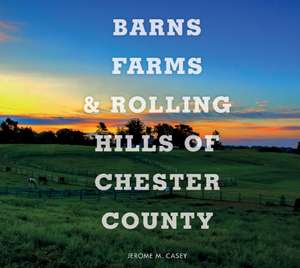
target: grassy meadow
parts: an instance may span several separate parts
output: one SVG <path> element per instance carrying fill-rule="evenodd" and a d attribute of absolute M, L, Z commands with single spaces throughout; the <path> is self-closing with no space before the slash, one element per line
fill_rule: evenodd
<path fill-rule="evenodd" d="M 0 187 L 28 187 L 25 176 L 14 171 L 15 167 L 33 174 L 42 174 L 52 178 L 63 176 L 68 180 L 78 182 L 69 184 L 59 184 L 52 180 L 40 188 L 63 189 L 92 188 L 96 173 L 218 173 L 221 178 L 230 178 L 235 180 L 236 184 L 222 188 L 224 201 L 201 200 L 201 193 L 196 193 L 166 198 L 159 196 L 114 199 L 110 196 L 103 195 L 99 198 L 80 200 L 74 197 L 64 198 L 38 198 L 0 194 L 0 267 L 229 267 L 284 267 L 288 268 L 300 266 L 300 212 L 294 212 L 292 207 L 280 206 L 270 203 L 260 205 L 256 202 L 236 202 L 236 193 L 240 193 L 245 200 L 256 200 L 259 194 L 271 200 L 278 200 L 283 195 L 292 202 L 300 195 L 300 155 L 281 153 L 264 153 L 253 150 L 227 150 L 210 153 L 201 152 L 193 153 L 177 150 L 171 153 L 94 153 L 94 147 L 58 145 L 0 145 L 0 153 L 1 165 L 13 168 L 10 172 L 0 171 Z M 200 230 L 200 222 L 195 222 L 192 230 L 145 230 L 142 226 L 134 230 L 126 230 L 121 227 L 112 231 L 104 229 L 100 223 L 101 216 L 108 211 L 126 212 L 159 211 L 186 211 L 197 212 L 214 211 L 214 216 L 211 221 L 209 230 Z M 126 255 L 130 252 L 188 252 L 187 260 L 129 260 Z"/>

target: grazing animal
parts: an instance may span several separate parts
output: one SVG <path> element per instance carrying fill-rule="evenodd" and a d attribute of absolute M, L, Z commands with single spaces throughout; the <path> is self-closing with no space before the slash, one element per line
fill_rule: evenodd
<path fill-rule="evenodd" d="M 30 178 L 27 179 L 27 184 L 28 182 L 29 186 L 32 186 L 36 188 L 37 186 L 37 182 L 35 178 L 28 177 Z"/>
<path fill-rule="evenodd" d="M 44 183 L 42 184 L 47 184 L 48 180 L 47 181 L 47 177 L 43 176 L 39 176 L 38 178 L 39 184 Z"/>
<path fill-rule="evenodd" d="M 64 177 L 59 177 L 58 182 L 60 184 L 64 184 L 65 182 L 65 181 Z"/>
<path fill-rule="evenodd" d="M 300 211 L 300 198 L 298 198 L 295 200 L 294 207 L 294 211 Z"/>

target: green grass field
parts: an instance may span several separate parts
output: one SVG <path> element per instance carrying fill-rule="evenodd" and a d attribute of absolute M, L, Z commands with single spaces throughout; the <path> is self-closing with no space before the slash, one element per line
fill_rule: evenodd
<path fill-rule="evenodd" d="M 201 193 L 192 193 L 187 198 L 176 196 L 172 198 L 148 197 L 114 199 L 104 195 L 100 198 L 80 200 L 74 197 L 66 198 L 38 198 L 6 195 L 0 196 L 0 267 L 231 267 L 300 267 L 300 213 L 294 212 L 291 207 L 257 205 L 255 202 L 239 202 L 200 200 Z M 221 178 L 234 178 L 238 184 L 222 188 L 225 199 L 234 201 L 234 193 L 241 193 L 243 198 L 256 198 L 258 194 L 278 201 L 281 195 L 292 201 L 300 195 L 300 155 L 281 153 L 261 153 L 254 150 L 228 150 L 211 153 L 190 153 L 178 150 L 171 153 L 95 153 L 93 147 L 57 145 L 19 145 L 0 145 L 0 157 L 2 166 L 16 167 L 35 174 L 44 174 L 54 178 L 60 176 L 77 181 L 78 185 L 58 184 L 53 181 L 41 188 L 61 188 L 74 189 L 93 186 L 95 174 L 104 173 L 203 173 L 207 172 L 218 173 Z M 129 211 L 214 211 L 209 230 L 201 230 L 198 223 L 190 230 L 146 230 L 141 227 L 131 231 L 121 228 L 111 231 L 105 230 L 100 223 L 101 216 L 108 211 L 124 212 Z M 188 257 L 186 261 L 170 260 L 127 260 L 127 253 L 140 252 L 188 252 Z M 28 187 L 24 176 L 13 171 L 0 173 L 0 187 Z"/>

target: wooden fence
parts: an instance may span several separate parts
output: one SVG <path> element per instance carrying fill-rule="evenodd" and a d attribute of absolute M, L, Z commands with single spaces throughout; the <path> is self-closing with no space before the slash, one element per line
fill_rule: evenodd
<path fill-rule="evenodd" d="M 83 187 L 94 187 L 94 180 L 98 174 L 94 174 L 93 172 L 77 172 L 73 170 L 69 170 L 67 173 L 62 173 L 62 171 L 53 171 L 48 168 L 44 169 L 40 169 L 28 167 L 23 167 L 15 165 L 9 165 L 5 166 L 0 164 L 0 171 L 7 172 L 12 172 L 16 174 L 23 175 L 29 177 L 37 178 L 41 176 L 46 177 L 48 181 L 56 183 L 60 183 L 60 178 L 64 177 L 63 178 L 64 184 L 75 185 Z M 218 184 L 222 187 L 228 187 L 237 185 L 237 180 L 233 177 L 225 177 L 220 179 Z M 172 173 L 170 170 L 165 167 L 163 168 L 169 171 L 167 172 Z M 178 171 L 173 169 L 173 172 L 173 173 L 177 173 Z"/>
<path fill-rule="evenodd" d="M 23 167 L 15 165 L 9 165 L 7 162 L 7 165 L 0 165 L 0 170 L 3 172 L 11 172 L 26 176 L 25 178 L 31 176 L 36 178 L 40 176 L 45 176 L 49 182 L 59 183 L 61 177 L 65 178 L 63 184 L 70 185 L 75 185 L 86 188 L 71 190 L 73 189 L 43 189 L 26 187 L 28 188 L 10 188 L 4 187 L 0 188 L 0 195 L 11 195 L 44 198 L 42 197 L 53 198 L 77 197 L 81 200 L 87 198 L 99 198 L 103 196 L 110 197 L 114 199 L 126 197 L 135 198 L 133 197 L 144 198 L 162 198 L 170 196 L 207 200 L 229 202 L 239 202 L 264 205 L 270 205 L 293 206 L 295 201 L 294 199 L 289 199 L 282 195 L 277 197 L 264 195 L 259 193 L 254 195 L 250 195 L 246 193 L 242 193 L 237 191 L 230 191 L 229 189 L 225 189 L 218 191 L 191 191 L 189 192 L 184 190 L 179 192 L 175 191 L 166 192 L 144 191 L 109 191 L 101 192 L 96 189 L 94 185 L 94 179 L 97 174 L 81 171 L 80 173 L 73 170 L 68 170 L 69 174 L 64 173 L 47 169 L 40 169 L 28 167 Z M 220 186 L 224 187 L 237 185 L 237 182 L 235 178 L 227 177 L 220 180 Z M 167 170 L 171 169 L 171 167 L 166 167 L 162 167 Z"/>
<path fill-rule="evenodd" d="M 276 198 L 269 196 L 259 194 L 255 196 L 244 195 L 240 192 L 232 191 L 216 191 L 210 192 L 206 191 L 202 191 L 195 193 L 185 191 L 175 192 L 142 191 L 117 191 L 111 190 L 102 192 L 96 189 L 41 189 L 29 188 L 7 187 L 0 187 L 0 195 L 14 195 L 20 197 L 43 198 L 68 198 L 73 197 L 81 199 L 79 200 L 88 199 L 99 199 L 105 197 L 107 197 L 115 200 L 124 198 L 129 199 L 133 198 L 137 199 L 160 198 L 187 198 L 202 200 L 221 201 L 225 203 L 229 202 L 244 203 L 273 206 L 293 206 L 295 201 L 296 200 L 288 199 L 283 196 Z"/>

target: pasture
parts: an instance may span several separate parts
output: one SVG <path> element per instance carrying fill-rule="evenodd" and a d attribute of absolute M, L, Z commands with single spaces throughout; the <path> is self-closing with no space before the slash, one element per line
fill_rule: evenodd
<path fill-rule="evenodd" d="M 300 196 L 300 155 L 281 153 L 261 153 L 254 150 L 227 150 L 210 153 L 190 153 L 178 150 L 171 153 L 94 153 L 94 147 L 58 145 L 20 145 L 0 145 L 1 166 L 13 168 L 7 173 L 4 168 L 0 173 L 0 187 L 28 187 L 23 172 L 35 175 L 46 175 L 49 180 L 47 184 L 38 186 L 40 190 L 55 189 L 60 190 L 67 189 L 74 190 L 83 188 L 94 189 L 93 185 L 96 173 L 155 173 L 159 172 L 198 173 L 218 173 L 221 178 L 233 178 L 237 183 L 222 189 L 224 200 L 228 196 L 228 201 L 203 200 L 200 193 L 165 196 L 160 195 L 117 198 L 117 201 L 109 195 L 102 195 L 96 198 L 88 198 L 81 200 L 77 197 L 61 198 L 43 198 L 8 195 L 0 195 L 0 267 L 231 267 L 279 267 L 283 268 L 300 267 L 300 251 L 300 213 L 287 206 L 278 206 L 271 203 L 264 205 L 247 202 L 231 202 L 235 197 L 232 193 L 241 193 L 243 198 L 255 198 L 260 194 L 273 200 L 278 200 L 283 195 L 291 201 Z M 145 211 L 213 211 L 214 215 L 209 230 L 201 230 L 197 224 L 190 230 L 146 230 L 141 227 L 131 231 L 120 228 L 112 231 L 106 230 L 100 225 L 100 217 L 107 211 L 125 212 L 130 211 L 140 212 Z M 188 256 L 187 260 L 150 260 L 126 259 L 129 252 L 186 252 Z M 55 179 L 62 176 L 66 179 L 66 184 L 59 184 Z"/>
<path fill-rule="evenodd" d="M 229 187 L 223 187 L 224 192 L 236 191 L 247 197 L 260 195 L 279 198 L 282 194 L 290 200 L 300 196 L 300 156 L 295 154 L 258 152 L 254 150 L 232 150 L 216 151 L 212 153 L 206 153 L 202 151 L 196 153 L 192 153 L 181 150 L 176 150 L 170 153 L 96 153 L 93 147 L 69 145 L 18 145 L 0 145 L 0 156 L 1 164 L 16 168 L 36 176 L 45 175 L 56 180 L 61 176 L 65 177 L 69 187 L 85 186 L 94 188 L 94 180 L 97 174 L 102 173 L 147 173 L 151 174 L 158 173 L 218 173 L 221 179 L 233 179 L 238 183 Z M 0 186 L 26 186 L 24 175 L 13 172 L 9 173 L 2 171 L 1 175 Z M 53 188 L 62 188 L 67 186 L 54 183 L 48 185 Z"/>

